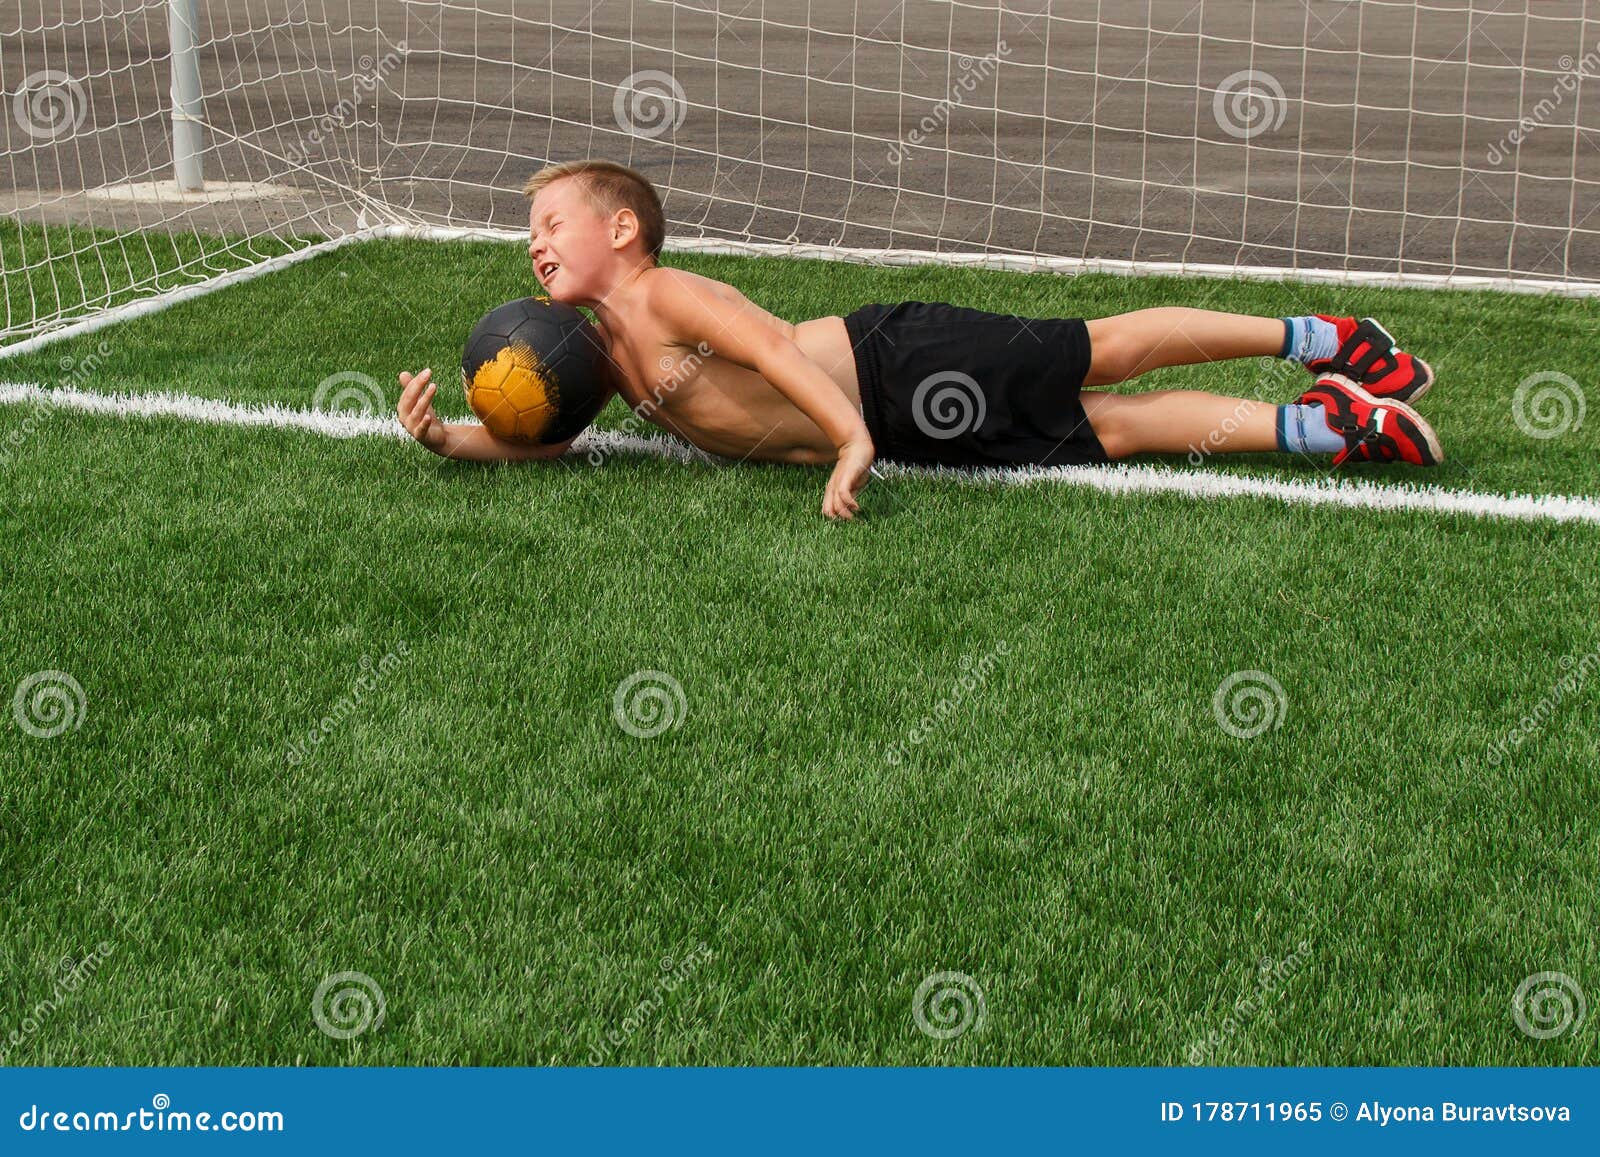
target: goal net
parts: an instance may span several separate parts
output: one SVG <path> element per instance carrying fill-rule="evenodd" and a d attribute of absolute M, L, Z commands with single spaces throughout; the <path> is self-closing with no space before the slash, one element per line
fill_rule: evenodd
<path fill-rule="evenodd" d="M 604 156 L 641 169 L 661 190 L 675 249 L 779 252 L 883 262 L 962 261 L 1022 269 L 1147 271 L 1592 293 L 1600 276 L 1600 0 L 1124 0 L 1072 3 L 1037 0 L 701 0 L 0 0 L 0 262 L 6 279 L 0 339 L 10 348 L 93 315 L 119 316 L 354 240 L 395 234 L 515 236 L 526 226 L 520 183 L 545 162 Z"/>

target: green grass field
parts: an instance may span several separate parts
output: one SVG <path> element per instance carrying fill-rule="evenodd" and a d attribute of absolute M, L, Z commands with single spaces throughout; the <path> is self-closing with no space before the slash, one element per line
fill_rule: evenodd
<path fill-rule="evenodd" d="M 1 407 L 0 694 L 42 671 L 68 672 L 84 692 L 76 727 L 43 739 L 4 719 L 0 1041 L 7 1064 L 1383 1064 L 1597 1064 L 1596 1016 L 1544 1040 L 1520 1031 L 1511 1004 L 1525 977 L 1559 971 L 1600 1001 L 1597 899 L 1599 527 L 1095 493 L 1051 484 L 1009 489 L 903 476 L 869 486 L 856 524 L 821 519 L 822 469 L 677 464 L 634 455 L 487 469 L 443 462 L 400 442 Z M 1423 404 L 1450 456 L 1438 471 L 1357 469 L 1355 476 L 1496 492 L 1600 495 L 1595 421 L 1545 441 L 1525 436 L 1509 416 L 1516 383 L 1548 369 L 1590 384 L 1600 320 L 1592 303 L 1525 297 L 674 257 L 793 320 L 911 297 L 1049 317 L 1183 303 L 1254 313 L 1373 313 L 1434 364 L 1441 380 Z M 370 373 L 394 396 L 396 370 L 432 365 L 448 383 L 472 320 L 532 284 L 518 246 L 388 243 L 347 248 L 264 279 L 0 365 L 0 380 L 307 405 L 330 373 Z M 346 970 L 368 975 L 385 996 L 384 1021 L 348 1041 L 319 1031 L 311 1008 L 319 983 Z M 1219 726 L 1212 697 L 1233 672 L 1266 673 L 1284 690 L 1277 727 L 1240 739 Z M 665 672 L 683 691 L 683 711 L 662 735 L 636 738 L 613 718 L 617 688 L 638 671 Z M 918 1030 L 917 987 L 938 972 L 963 972 L 983 994 L 984 1019 L 949 1040 Z M 1288 400 L 1296 382 L 1252 363 L 1162 372 L 1127 387 L 1187 386 Z M 1319 479 L 1315 465 L 1261 456 L 1204 468 Z M 97 962 L 61 994 L 61 961 Z"/>

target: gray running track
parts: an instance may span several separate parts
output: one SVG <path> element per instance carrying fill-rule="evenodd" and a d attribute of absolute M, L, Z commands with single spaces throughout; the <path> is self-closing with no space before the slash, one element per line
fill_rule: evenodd
<path fill-rule="evenodd" d="M 202 77 L 209 134 L 208 176 L 292 184 L 300 192 L 288 202 L 95 212 L 116 224 L 343 228 L 361 206 L 382 203 L 429 221 L 522 228 L 521 180 L 544 161 L 603 155 L 639 167 L 659 185 L 677 234 L 850 245 L 1427 272 L 1517 273 L 1600 281 L 1600 0 L 1378 2 L 1374 0 L 1124 0 L 1074 3 L 895 0 L 677 4 L 624 0 L 452 4 L 362 0 L 202 0 Z M 38 142 L 6 111 L 0 204 L 28 219 L 82 217 L 84 187 L 166 175 L 166 0 L 0 1 L 0 78 L 8 98 L 42 68 L 62 70 L 82 88 L 84 123 L 64 138 Z M 616 120 L 619 88 L 637 116 L 633 133 Z M 681 104 L 654 100 L 677 84 Z"/>

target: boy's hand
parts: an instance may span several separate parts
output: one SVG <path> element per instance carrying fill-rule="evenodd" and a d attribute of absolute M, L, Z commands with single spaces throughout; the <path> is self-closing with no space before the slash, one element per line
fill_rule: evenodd
<path fill-rule="evenodd" d="M 406 430 L 421 444 L 435 453 L 443 454 L 448 438 L 445 426 L 434 413 L 432 403 L 437 387 L 431 380 L 431 369 L 425 369 L 416 375 L 401 371 L 398 380 L 403 389 L 397 405 L 399 420 Z"/>
<path fill-rule="evenodd" d="M 840 448 L 835 468 L 828 482 L 823 502 L 823 513 L 830 518 L 849 521 L 860 508 L 855 496 L 866 484 L 870 468 L 875 456 L 875 448 L 870 441 L 849 442 Z"/>
<path fill-rule="evenodd" d="M 431 381 L 431 369 L 425 369 L 416 375 L 401 371 L 398 377 L 403 390 L 396 406 L 400 422 L 410 435 L 430 451 L 443 457 L 464 461 L 487 462 L 517 462 L 558 458 L 568 450 L 575 439 L 571 438 L 559 443 L 535 443 L 497 438 L 484 425 L 474 422 L 451 424 L 441 421 L 435 413 L 432 405 L 437 385 Z"/>

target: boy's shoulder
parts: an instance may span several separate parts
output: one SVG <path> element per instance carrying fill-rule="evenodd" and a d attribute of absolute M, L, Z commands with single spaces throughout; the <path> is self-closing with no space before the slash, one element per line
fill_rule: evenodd
<path fill-rule="evenodd" d="M 685 270 L 657 268 L 646 271 L 638 280 L 639 321 L 649 318 L 649 324 L 659 330 L 665 340 L 693 346 L 707 324 L 727 324 L 715 320 L 753 307 L 751 302 L 732 285 Z"/>
<path fill-rule="evenodd" d="M 707 293 L 732 301 L 744 300 L 744 295 L 730 284 L 686 270 L 656 266 L 641 276 L 640 283 L 649 298 L 654 302 L 663 302 L 677 295 Z"/>

